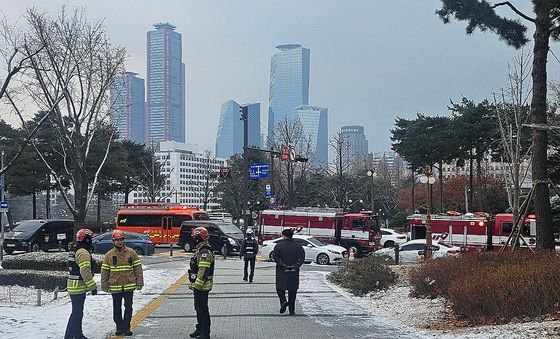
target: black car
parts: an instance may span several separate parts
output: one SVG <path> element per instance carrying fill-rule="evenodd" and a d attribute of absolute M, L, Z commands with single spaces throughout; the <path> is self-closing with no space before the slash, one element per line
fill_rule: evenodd
<path fill-rule="evenodd" d="M 124 232 L 125 236 L 124 242 L 126 246 L 133 249 L 139 255 L 154 255 L 154 244 L 151 239 L 147 236 L 143 234 L 139 233 L 128 232 Z M 93 253 L 103 254 L 107 253 L 113 247 L 112 232 L 108 232 L 95 236 L 92 240 Z"/>
<path fill-rule="evenodd" d="M 195 245 L 191 235 L 192 229 L 201 226 L 207 228 L 209 235 L 209 243 L 214 251 L 219 251 L 221 254 L 226 256 L 233 253 L 239 253 L 240 248 L 240 244 L 243 239 L 243 233 L 236 225 L 219 220 L 206 220 L 202 221 L 184 221 L 181 226 L 181 230 L 178 245 L 184 248 L 186 252 L 194 251 Z"/>
<path fill-rule="evenodd" d="M 46 220 L 28 220 L 21 223 L 11 231 L 5 234 L 4 249 L 7 254 L 11 254 L 15 251 L 46 251 L 50 249 L 59 249 L 59 243 L 63 249 L 68 250 L 69 245 L 73 240 L 73 234 L 74 222 L 71 220 L 56 220 L 48 219 Z"/>

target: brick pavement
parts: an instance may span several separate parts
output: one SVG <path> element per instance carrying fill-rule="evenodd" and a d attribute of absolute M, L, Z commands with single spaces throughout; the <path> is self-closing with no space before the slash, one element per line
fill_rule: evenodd
<path fill-rule="evenodd" d="M 296 302 L 296 316 L 279 313 L 279 303 L 275 288 L 275 272 L 273 263 L 258 261 L 253 284 L 242 281 L 242 261 L 234 259 L 223 260 L 218 257 L 215 270 L 214 289 L 210 292 L 209 303 L 212 323 L 211 330 L 211 338 L 373 338 L 418 337 L 407 334 L 408 330 L 380 324 L 373 310 L 369 310 L 334 290 L 324 283 L 324 273 L 314 271 L 312 266 L 304 267 L 300 280 L 300 288 Z M 135 338 L 188 338 L 188 334 L 195 329 L 196 317 L 193 305 L 192 291 L 188 289 L 187 284 L 183 284 L 135 328 Z"/>

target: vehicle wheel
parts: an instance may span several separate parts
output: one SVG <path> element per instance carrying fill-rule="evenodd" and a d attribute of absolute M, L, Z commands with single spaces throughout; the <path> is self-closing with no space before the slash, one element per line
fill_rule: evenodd
<path fill-rule="evenodd" d="M 222 255 L 227 257 L 228 253 L 229 255 L 228 246 L 225 244 L 224 244 L 221 249 L 221 253 Z"/>
<path fill-rule="evenodd" d="M 32 252 L 37 252 L 41 251 L 41 249 L 39 245 L 37 244 L 32 244 L 31 249 Z"/>
<path fill-rule="evenodd" d="M 192 247 L 189 242 L 187 242 L 185 243 L 183 249 L 184 247 L 185 252 L 190 252 L 192 251 Z"/>
<path fill-rule="evenodd" d="M 268 254 L 270 255 L 268 256 L 270 261 L 274 261 L 274 251 L 272 251 Z"/>
<path fill-rule="evenodd" d="M 316 259 L 316 262 L 321 265 L 327 265 L 330 263 L 330 259 L 328 255 L 324 253 L 319 253 Z"/>
<path fill-rule="evenodd" d="M 142 249 L 140 248 L 136 248 L 134 249 L 137 254 L 138 255 L 142 255 L 144 254 Z"/>
<path fill-rule="evenodd" d="M 383 246 L 385 248 L 391 248 L 395 246 L 395 245 L 394 241 L 389 240 L 385 242 Z"/>
<path fill-rule="evenodd" d="M 4 248 L 4 252 L 9 255 L 11 255 L 14 251 L 13 249 L 9 248 Z"/>

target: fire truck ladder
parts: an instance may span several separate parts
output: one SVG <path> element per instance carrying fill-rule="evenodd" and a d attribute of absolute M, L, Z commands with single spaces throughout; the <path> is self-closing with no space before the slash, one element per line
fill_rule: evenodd
<path fill-rule="evenodd" d="M 525 246 L 531 250 L 534 254 L 533 250 L 526 241 L 521 234 L 522 228 L 529 213 L 529 204 L 532 200 L 535 188 L 535 185 L 533 184 L 529 193 L 527 197 L 523 203 L 520 208 L 520 213 L 514 227 L 507 240 L 500 249 L 499 253 L 503 253 L 506 247 L 511 244 L 511 251 L 513 252 L 519 244 L 519 240 L 521 240 Z"/>

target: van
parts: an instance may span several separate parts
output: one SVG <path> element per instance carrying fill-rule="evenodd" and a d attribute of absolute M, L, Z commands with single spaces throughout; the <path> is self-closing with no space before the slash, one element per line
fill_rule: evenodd
<path fill-rule="evenodd" d="M 37 252 L 42 250 L 47 251 L 50 249 L 58 249 L 60 244 L 61 248 L 68 250 L 70 244 L 73 240 L 73 234 L 74 222 L 71 220 L 58 220 L 49 219 L 45 220 L 31 220 L 23 221 L 11 231 L 5 234 L 4 245 L 4 250 L 7 254 L 11 254 L 15 251 Z"/>
<path fill-rule="evenodd" d="M 225 222 L 231 223 L 233 222 L 233 218 L 231 214 L 226 212 L 212 211 L 214 212 L 208 212 L 209 219 L 214 220 L 221 220 Z"/>
<path fill-rule="evenodd" d="M 192 235 L 192 230 L 197 227 L 204 227 L 208 230 L 209 238 L 209 243 L 215 253 L 219 251 L 222 255 L 226 256 L 233 253 L 239 253 L 241 241 L 242 241 L 244 236 L 241 230 L 236 225 L 219 220 L 204 220 L 202 221 L 185 221 L 182 223 L 179 237 L 179 246 L 183 247 L 186 252 L 192 252 L 195 248 L 195 244 Z"/>

